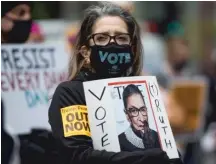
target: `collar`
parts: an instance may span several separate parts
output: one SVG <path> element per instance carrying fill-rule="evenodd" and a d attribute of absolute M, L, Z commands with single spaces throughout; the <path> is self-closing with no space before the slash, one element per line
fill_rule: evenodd
<path fill-rule="evenodd" d="M 143 145 L 143 140 L 135 134 L 135 133 L 131 127 L 130 125 L 127 130 L 126 128 L 126 131 L 124 132 L 127 140 L 133 145 L 136 147 L 143 149 L 145 148 L 144 143 Z"/>

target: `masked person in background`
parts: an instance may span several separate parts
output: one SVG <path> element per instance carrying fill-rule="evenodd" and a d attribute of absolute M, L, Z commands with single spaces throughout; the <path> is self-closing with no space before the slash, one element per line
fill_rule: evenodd
<path fill-rule="evenodd" d="M 12 131 L 13 127 L 9 127 L 5 121 L 5 116 L 7 108 L 3 104 L 4 98 L 1 102 L 2 108 L 1 107 L 2 113 L 2 122 L 1 126 L 2 130 L 2 164 L 27 164 L 50 163 L 54 164 L 59 163 L 57 159 L 57 153 L 55 150 L 53 138 L 51 132 L 41 129 L 32 129 L 31 133 L 22 134 L 18 134 L 18 136 L 12 135 L 11 131 Z M 1 15 L 1 38 L 2 44 L 19 44 L 28 42 L 30 32 L 32 28 L 31 11 L 33 6 L 31 2 L 27 1 L 1 1 L 2 8 Z"/>
<path fill-rule="evenodd" d="M 123 92 L 123 101 L 125 109 L 126 116 L 130 124 L 130 125 L 126 130 L 126 131 L 120 134 L 119 137 L 120 146 L 122 151 L 132 151 L 145 149 L 154 148 L 160 148 L 160 145 L 158 136 L 157 132 L 151 129 L 150 128 L 148 122 L 147 107 L 146 107 L 144 99 L 141 92 L 140 91 L 137 86 L 136 86 L 132 84 L 126 87 Z"/>
<path fill-rule="evenodd" d="M 2 1 L 1 4 L 2 5 L 1 10 L 1 43 L 3 44 L 16 43 L 24 43 L 28 38 L 30 32 L 31 26 L 31 21 L 30 4 L 29 2 L 17 1 L 9 1 L 11 2 Z M 1 100 L 2 120 L 1 129 L 2 127 L 2 162 L 5 164 L 19 164 L 20 162 L 20 155 L 19 157 L 20 145 L 19 139 L 17 136 L 13 135 L 11 131 L 13 131 L 10 126 L 4 123 L 5 112 L 5 108 L 3 102 L 3 100 Z"/>
<path fill-rule="evenodd" d="M 160 85 L 164 88 L 169 88 L 170 84 L 170 82 L 177 77 L 190 77 L 196 74 L 198 71 L 196 67 L 196 63 L 192 63 L 190 59 L 191 56 L 189 46 L 186 39 L 184 37 L 184 30 L 181 24 L 175 21 L 173 21 L 168 25 L 166 35 L 166 47 L 167 51 L 166 60 L 163 61 L 165 62 L 162 62 L 160 71 L 159 71 L 155 73 L 158 81 Z"/>
<path fill-rule="evenodd" d="M 31 3 L 27 1 L 14 1 L 6 2 L 8 1 L 3 1 L 1 10 L 2 8 L 1 15 L 2 13 L 1 20 L 1 37 L 2 43 L 23 43 L 27 41 L 29 36 L 32 24 L 31 13 L 30 14 L 31 7 Z"/>
<path fill-rule="evenodd" d="M 67 129 L 63 128 L 65 125 L 63 121 L 64 117 L 61 111 L 67 107 L 77 108 L 81 105 L 86 105 L 83 87 L 83 82 L 93 80 L 115 77 L 137 76 L 141 74 L 142 68 L 142 50 L 139 27 L 135 19 L 125 10 L 111 3 L 103 3 L 100 5 L 91 7 L 87 9 L 84 19 L 77 37 L 77 42 L 69 67 L 69 80 L 58 85 L 54 93 L 49 110 L 49 121 L 55 139 L 61 154 L 61 163 L 68 164 L 78 163 L 82 164 L 86 163 L 129 164 L 143 164 L 141 163 L 150 164 L 157 163 L 164 164 L 168 164 L 171 162 L 165 152 L 158 148 L 129 152 L 124 151 L 116 153 L 103 150 L 95 150 L 93 147 L 92 138 L 88 136 L 89 130 L 76 131 L 80 134 L 77 136 L 75 130 L 73 134 L 68 133 Z M 122 60 L 118 59 L 117 61 L 110 60 L 109 54 L 117 53 L 127 54 Z M 74 115 L 73 110 L 69 114 Z"/>

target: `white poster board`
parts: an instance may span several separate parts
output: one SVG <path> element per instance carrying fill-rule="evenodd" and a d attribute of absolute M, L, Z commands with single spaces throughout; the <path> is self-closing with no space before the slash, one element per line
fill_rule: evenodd
<path fill-rule="evenodd" d="M 179 157 L 175 142 L 163 102 L 162 101 L 156 78 L 152 76 L 147 76 L 143 77 L 137 77 L 117 78 L 84 82 L 84 89 L 86 100 L 90 127 L 94 148 L 100 150 L 104 150 L 116 152 L 123 151 L 133 151 L 140 149 L 159 147 L 166 151 L 170 159 L 179 158 Z M 146 138 L 146 134 L 148 134 L 153 138 Z M 146 119 L 148 124 L 143 125 Z M 151 139 L 151 144 L 150 144 L 149 139 Z"/>
<path fill-rule="evenodd" d="M 69 55 L 66 53 L 64 44 L 30 44 L 12 45 L 1 45 L 1 94 L 5 109 L 4 114 L 5 112 L 5 124 L 9 125 L 13 129 L 15 134 L 28 133 L 33 128 L 37 128 L 50 129 L 50 126 L 48 122 L 48 114 L 49 100 L 53 93 L 56 87 L 61 81 L 65 81 L 67 78 L 67 68 L 69 59 Z"/>

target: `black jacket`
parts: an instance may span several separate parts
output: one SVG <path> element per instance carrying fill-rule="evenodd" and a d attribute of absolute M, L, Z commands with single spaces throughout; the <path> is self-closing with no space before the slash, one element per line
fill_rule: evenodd
<path fill-rule="evenodd" d="M 64 82 L 58 85 L 53 96 L 51 104 L 49 110 L 49 122 L 51 126 L 54 137 L 58 146 L 62 162 L 62 163 L 67 164 L 88 164 L 92 163 L 111 164 L 148 164 L 160 163 L 160 164 L 164 163 L 169 163 L 169 160 L 165 152 L 164 152 L 159 149 L 152 149 L 140 151 L 128 152 L 117 152 L 119 153 L 112 152 L 108 152 L 104 150 L 94 150 L 93 147 L 92 140 L 90 137 L 83 135 L 76 136 L 64 137 L 63 125 L 60 110 L 61 108 L 66 107 L 73 105 L 86 105 L 83 86 L 82 82 L 89 80 L 94 80 L 93 76 L 92 76 L 85 72 L 81 71 L 77 77 L 72 81 Z"/>
<path fill-rule="evenodd" d="M 2 99 L 1 102 L 1 133 L 2 149 L 2 163 L 5 164 L 9 164 L 10 162 L 10 160 L 12 156 L 14 146 L 14 142 L 13 138 L 9 135 L 5 129 L 4 124 L 4 107 Z"/>

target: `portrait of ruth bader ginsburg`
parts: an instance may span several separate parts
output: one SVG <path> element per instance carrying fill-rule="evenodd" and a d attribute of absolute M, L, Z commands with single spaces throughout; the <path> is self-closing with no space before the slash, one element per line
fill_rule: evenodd
<path fill-rule="evenodd" d="M 136 151 L 141 149 L 156 148 L 160 148 L 158 133 L 149 127 L 148 118 L 147 112 L 148 110 L 146 106 L 144 98 L 141 92 L 138 87 L 132 84 L 130 84 L 124 89 L 123 94 L 123 98 L 124 110 L 127 119 L 130 124 L 130 126 L 122 133 L 118 136 L 120 145 L 121 151 Z"/>

